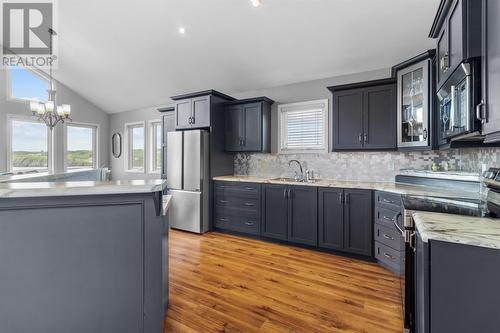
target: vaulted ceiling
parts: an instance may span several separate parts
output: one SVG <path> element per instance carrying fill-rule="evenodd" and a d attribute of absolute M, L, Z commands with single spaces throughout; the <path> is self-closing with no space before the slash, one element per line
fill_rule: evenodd
<path fill-rule="evenodd" d="M 439 0 L 402 1 L 398 0 L 262 0 L 262 6 L 256 8 L 247 0 L 59 0 L 59 68 L 55 73 L 56 78 L 109 113 L 119 112 L 168 103 L 171 95 L 213 88 L 229 94 L 250 90 L 388 67 L 430 48 L 434 45 L 427 37 Z M 179 33 L 179 27 L 185 27 L 185 34 Z"/>

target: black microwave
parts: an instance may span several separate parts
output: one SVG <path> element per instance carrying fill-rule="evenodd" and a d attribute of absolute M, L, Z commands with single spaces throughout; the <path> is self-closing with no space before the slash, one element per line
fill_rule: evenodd
<path fill-rule="evenodd" d="M 477 117 L 475 110 L 476 105 L 480 104 L 480 65 L 478 61 L 463 62 L 454 72 L 438 91 L 437 94 L 439 106 L 439 129 L 441 137 L 449 139 L 466 134 L 477 132 L 479 131 L 481 122 Z"/>

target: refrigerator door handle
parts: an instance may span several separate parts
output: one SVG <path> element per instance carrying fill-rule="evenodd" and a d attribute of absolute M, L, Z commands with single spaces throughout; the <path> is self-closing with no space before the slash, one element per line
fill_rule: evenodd
<path fill-rule="evenodd" d="M 167 133 L 167 184 L 168 188 L 175 189 L 183 189 L 183 134 L 182 130 L 177 132 L 171 132 Z"/>

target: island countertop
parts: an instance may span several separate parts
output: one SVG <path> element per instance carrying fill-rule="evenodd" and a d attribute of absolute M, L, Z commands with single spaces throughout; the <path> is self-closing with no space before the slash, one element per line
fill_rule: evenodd
<path fill-rule="evenodd" d="M 84 181 L 62 182 L 26 182 L 0 183 L 0 198 L 44 197 L 51 196 L 95 195 L 118 194 L 143 193 L 163 191 L 166 187 L 166 180 L 158 179 L 154 180 L 128 180 L 106 181 Z"/>
<path fill-rule="evenodd" d="M 417 229 L 423 241 L 436 240 L 495 249 L 500 249 L 500 219 L 481 217 L 475 217 L 451 214 L 428 212 L 418 211 L 413 213 L 413 218 Z"/>
<path fill-rule="evenodd" d="M 384 191 L 404 195 L 431 196 L 441 197 L 479 199 L 479 192 L 458 191 L 442 188 L 419 185 L 404 184 L 393 182 L 380 182 L 368 181 L 346 180 L 322 179 L 310 183 L 306 182 L 282 181 L 270 177 L 250 176 L 234 176 L 222 176 L 214 177 L 213 180 L 220 181 L 247 182 L 270 184 L 279 184 L 324 187 L 362 189 Z"/>

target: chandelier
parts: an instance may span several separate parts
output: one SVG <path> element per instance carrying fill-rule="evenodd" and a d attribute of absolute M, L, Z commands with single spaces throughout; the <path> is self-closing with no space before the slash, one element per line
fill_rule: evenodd
<path fill-rule="evenodd" d="M 30 109 L 34 117 L 37 117 L 38 121 L 43 121 L 51 131 L 59 122 L 64 123 L 65 120 L 71 121 L 70 115 L 71 113 L 71 106 L 68 104 L 56 105 L 56 92 L 52 74 L 52 61 L 49 61 L 49 90 L 47 90 L 48 94 L 48 101 L 46 102 L 30 101 Z M 52 40 L 56 33 L 53 29 L 49 28 L 50 40 L 50 50 L 51 60 L 55 60 L 52 54 Z"/>

